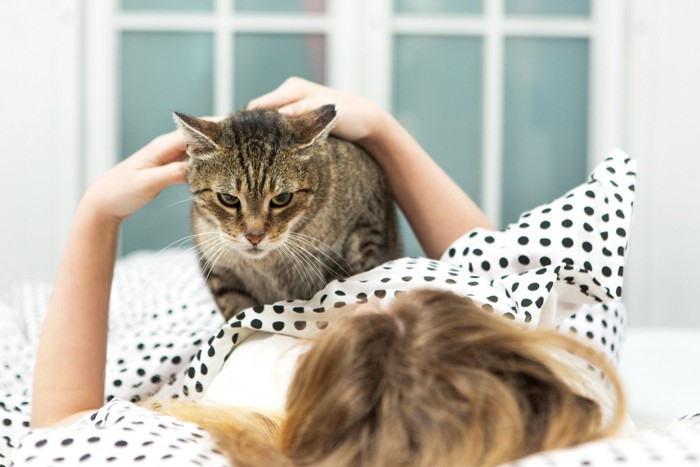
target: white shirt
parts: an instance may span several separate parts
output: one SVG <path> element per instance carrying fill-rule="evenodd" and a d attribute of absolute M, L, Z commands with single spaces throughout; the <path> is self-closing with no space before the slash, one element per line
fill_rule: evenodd
<path fill-rule="evenodd" d="M 225 406 L 249 407 L 265 411 L 283 412 L 288 388 L 296 368 L 298 358 L 310 348 L 308 341 L 284 335 L 258 332 L 245 339 L 231 355 L 204 394 L 202 402 Z"/>

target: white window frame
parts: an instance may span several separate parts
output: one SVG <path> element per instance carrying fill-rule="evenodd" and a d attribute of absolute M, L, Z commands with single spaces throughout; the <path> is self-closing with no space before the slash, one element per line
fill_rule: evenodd
<path fill-rule="evenodd" d="M 327 0 L 327 13 L 283 14 L 231 14 L 234 0 L 214 0 L 214 13 L 124 12 L 118 10 L 118 0 L 86 1 L 86 84 L 85 179 L 88 184 L 117 161 L 118 133 L 117 81 L 118 35 L 123 31 L 201 31 L 214 33 L 214 110 L 219 116 L 233 111 L 233 56 L 235 32 L 294 32 L 326 35 L 327 82 L 332 86 L 365 96 L 385 108 L 391 109 L 392 47 L 394 34 L 420 34 L 482 37 L 484 50 L 483 102 L 482 207 L 491 220 L 501 219 L 502 171 L 504 43 L 507 37 L 573 37 L 590 39 L 590 64 L 588 166 L 593 167 L 611 148 L 624 146 L 626 65 L 625 22 L 628 0 L 592 0 L 591 18 L 505 16 L 505 0 L 484 0 L 484 15 L 461 17 L 418 14 L 393 14 L 392 0 Z"/>

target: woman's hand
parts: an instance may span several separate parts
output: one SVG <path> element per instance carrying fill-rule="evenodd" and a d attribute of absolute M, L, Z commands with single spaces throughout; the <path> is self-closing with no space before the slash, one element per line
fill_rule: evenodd
<path fill-rule="evenodd" d="M 276 89 L 267 94 L 252 100 L 248 105 L 248 109 L 257 108 L 277 109 L 281 114 L 291 117 L 299 116 L 326 104 L 335 104 L 339 117 L 338 121 L 332 131 L 333 134 L 345 140 L 359 142 L 374 137 L 383 120 L 387 115 L 385 111 L 375 104 L 362 98 L 326 87 L 297 77 L 293 77 L 288 79 Z"/>
<path fill-rule="evenodd" d="M 470 198 L 432 159 L 410 134 L 387 112 L 367 100 L 298 78 L 289 78 L 275 90 L 251 101 L 247 107 L 277 108 L 280 113 L 293 117 L 301 115 L 325 104 L 336 104 L 340 117 L 332 133 L 341 138 L 359 143 L 385 171 L 394 198 L 405 215 L 425 252 L 430 258 L 439 258 L 448 246 L 463 234 L 475 228 L 493 228 L 490 222 Z"/>
<path fill-rule="evenodd" d="M 186 164 L 183 160 L 186 156 L 184 138 L 178 130 L 159 136 L 131 156 L 112 168 L 90 187 L 84 196 L 81 207 L 87 207 L 105 221 L 111 221 L 117 224 L 150 202 L 166 187 L 185 182 Z"/>

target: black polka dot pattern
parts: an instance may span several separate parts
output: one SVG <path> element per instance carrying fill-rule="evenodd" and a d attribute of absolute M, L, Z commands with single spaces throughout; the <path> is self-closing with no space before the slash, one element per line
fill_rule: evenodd
<path fill-rule="evenodd" d="M 198 397 L 197 383 L 206 389 L 219 371 L 201 373 L 198 368 L 203 360 L 209 368 L 221 368 L 235 345 L 231 342 L 235 335 L 239 344 L 253 331 L 278 332 L 299 337 L 310 338 L 335 320 L 351 312 L 345 305 L 369 302 L 380 304 L 390 302 L 400 293 L 415 287 L 427 287 L 448 290 L 470 297 L 485 309 L 524 326 L 535 327 L 542 325 L 556 327 L 566 320 L 567 329 L 574 327 L 584 336 L 593 331 L 600 338 L 588 338 L 586 342 L 604 351 L 615 362 L 621 347 L 621 333 L 603 337 L 599 322 L 580 322 L 577 313 L 582 305 L 589 305 L 588 314 L 606 314 L 603 303 L 624 321 L 626 312 L 617 300 L 621 298 L 622 276 L 607 271 L 621 271 L 628 239 L 620 235 L 604 240 L 599 233 L 620 230 L 629 230 L 634 192 L 628 188 L 635 183 L 634 162 L 618 154 L 606 160 L 594 171 L 587 182 L 573 189 L 557 200 L 528 212 L 501 233 L 477 229 L 466 234 L 447 249 L 440 261 L 417 258 L 406 258 L 390 262 L 365 273 L 331 283 L 307 301 L 292 301 L 255 307 L 254 314 L 243 312 L 222 328 L 206 353 L 197 354 L 190 369 L 194 376 L 182 382 L 181 393 Z M 606 255 L 606 250 L 619 251 L 624 254 Z M 553 293 L 557 300 L 547 300 Z M 624 327 L 616 322 L 619 331 Z M 622 215 L 610 215 L 619 211 Z"/>
<path fill-rule="evenodd" d="M 20 286 L 9 301 L 11 307 L 22 311 L 24 332 L 0 344 L 0 447 L 0 467 L 12 456 L 15 465 L 229 465 L 213 446 L 207 434 L 190 425 L 141 409 L 126 401 L 144 399 L 157 392 L 159 397 L 200 398 L 234 349 L 255 332 L 280 333 L 300 337 L 312 337 L 352 311 L 346 306 L 361 303 L 386 304 L 412 288 L 425 287 L 447 290 L 469 297 L 485 310 L 526 327 L 555 327 L 605 351 L 614 361 L 618 357 L 626 324 L 626 313 L 621 303 L 622 281 L 634 192 L 634 164 L 618 152 L 596 169 L 587 182 L 549 204 L 531 210 L 502 232 L 471 231 L 451 245 L 439 261 L 420 258 L 402 258 L 348 279 L 331 283 L 308 301 L 292 301 L 254 306 L 223 325 L 191 255 L 146 254 L 121 261 L 117 268 L 113 293 L 107 373 L 107 406 L 68 427 L 27 432 L 33 352 L 50 289 L 46 286 Z M 519 461 L 520 465 L 607 465 L 614 464 L 644 465 L 651 460 L 698 461 L 700 451 L 689 438 L 700 436 L 700 417 L 691 417 L 669 427 L 666 435 L 646 434 L 623 441 L 614 440 L 538 455 Z M 665 447 L 663 438 L 675 440 L 676 447 Z"/>
<path fill-rule="evenodd" d="M 210 435 L 193 424 L 183 422 L 171 417 L 161 415 L 115 398 L 95 413 L 84 417 L 70 427 L 34 430 L 21 439 L 21 447 L 13 453 L 14 465 L 39 466 L 58 465 L 83 466 L 125 465 L 169 465 L 227 467 L 231 465 L 219 451 Z"/>
<path fill-rule="evenodd" d="M 519 303 L 528 305 L 542 298 L 541 314 L 537 320 L 550 326 L 558 326 L 564 332 L 585 336 L 592 334 L 586 341 L 604 351 L 615 362 L 619 356 L 626 311 L 619 301 L 622 297 L 624 264 L 634 199 L 634 187 L 636 180 L 635 163 L 619 152 L 610 156 L 592 173 L 587 182 L 571 190 L 555 201 L 524 213 L 518 221 L 510 225 L 502 232 L 494 232 L 478 229 L 456 241 L 449 249 L 456 251 L 453 256 L 445 255 L 442 259 L 498 281 L 513 295 L 520 294 Z M 535 274 L 538 269 L 548 277 L 549 292 L 554 292 L 559 299 L 551 302 L 536 295 L 542 290 L 529 290 L 527 281 L 514 275 Z M 602 328 L 601 324 L 609 314 L 615 315 L 617 334 L 610 336 L 610 328 Z M 587 315 L 596 316 L 594 321 L 587 321 L 576 313 L 582 304 L 588 305 Z M 488 268 L 483 267 L 484 257 L 499 258 L 490 262 Z M 512 291 L 512 284 L 525 285 Z"/>
<path fill-rule="evenodd" d="M 201 346 L 220 326 L 223 321 L 198 271 L 195 257 L 187 252 L 165 252 L 157 253 L 137 253 L 118 262 L 112 292 L 106 378 L 106 400 L 136 401 L 148 398 L 166 383 L 175 383 L 181 379 L 190 362 Z M 29 425 L 33 362 L 44 314 L 52 289 L 48 284 L 19 283 L 0 296 L 0 313 L 6 308 L 16 310 L 17 330 L 0 340 L 0 467 L 5 467 L 4 461 L 17 448 Z M 13 458 L 14 465 L 58 465 L 57 458 L 64 457 L 59 465 L 106 465 L 106 457 L 96 455 L 106 449 L 104 444 L 97 450 L 83 448 L 90 438 L 66 436 L 62 438 L 47 437 L 45 443 L 61 450 L 59 454 L 51 448 L 53 457 L 42 457 L 36 452 L 34 461 L 26 461 L 33 454 Z M 140 462 L 146 465 L 160 465 L 155 458 L 148 457 Z M 120 457 L 111 464 L 125 464 L 127 459 Z M 22 453 L 29 448 L 23 439 Z M 210 465 L 227 465 L 221 462 Z M 135 453 L 128 461 L 134 461 Z M 42 439 L 37 439 L 40 448 Z"/>

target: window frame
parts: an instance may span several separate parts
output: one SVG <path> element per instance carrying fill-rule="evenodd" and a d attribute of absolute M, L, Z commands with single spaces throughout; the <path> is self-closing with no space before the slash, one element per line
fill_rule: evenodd
<path fill-rule="evenodd" d="M 395 34 L 477 36 L 483 38 L 484 56 L 483 79 L 482 190 L 480 194 L 481 204 L 488 217 L 498 222 L 501 218 L 502 189 L 504 44 L 507 37 L 574 37 L 590 39 L 588 167 L 593 168 L 611 148 L 624 146 L 625 129 L 625 17 L 628 6 L 626 0 L 592 0 L 591 17 L 505 16 L 505 0 L 484 0 L 483 14 L 470 16 L 393 13 L 393 0 L 327 0 L 326 13 L 232 14 L 234 0 L 215 0 L 212 12 L 119 11 L 119 0 L 106 0 L 98 2 L 86 2 L 85 137 L 85 186 L 119 160 L 118 78 L 119 34 L 124 31 L 205 31 L 214 34 L 214 108 L 217 115 L 228 114 L 242 103 L 234 103 L 233 63 L 236 32 L 286 32 L 324 34 L 326 38 L 326 76 L 331 86 L 364 96 L 386 109 L 391 109 L 393 40 Z"/>

